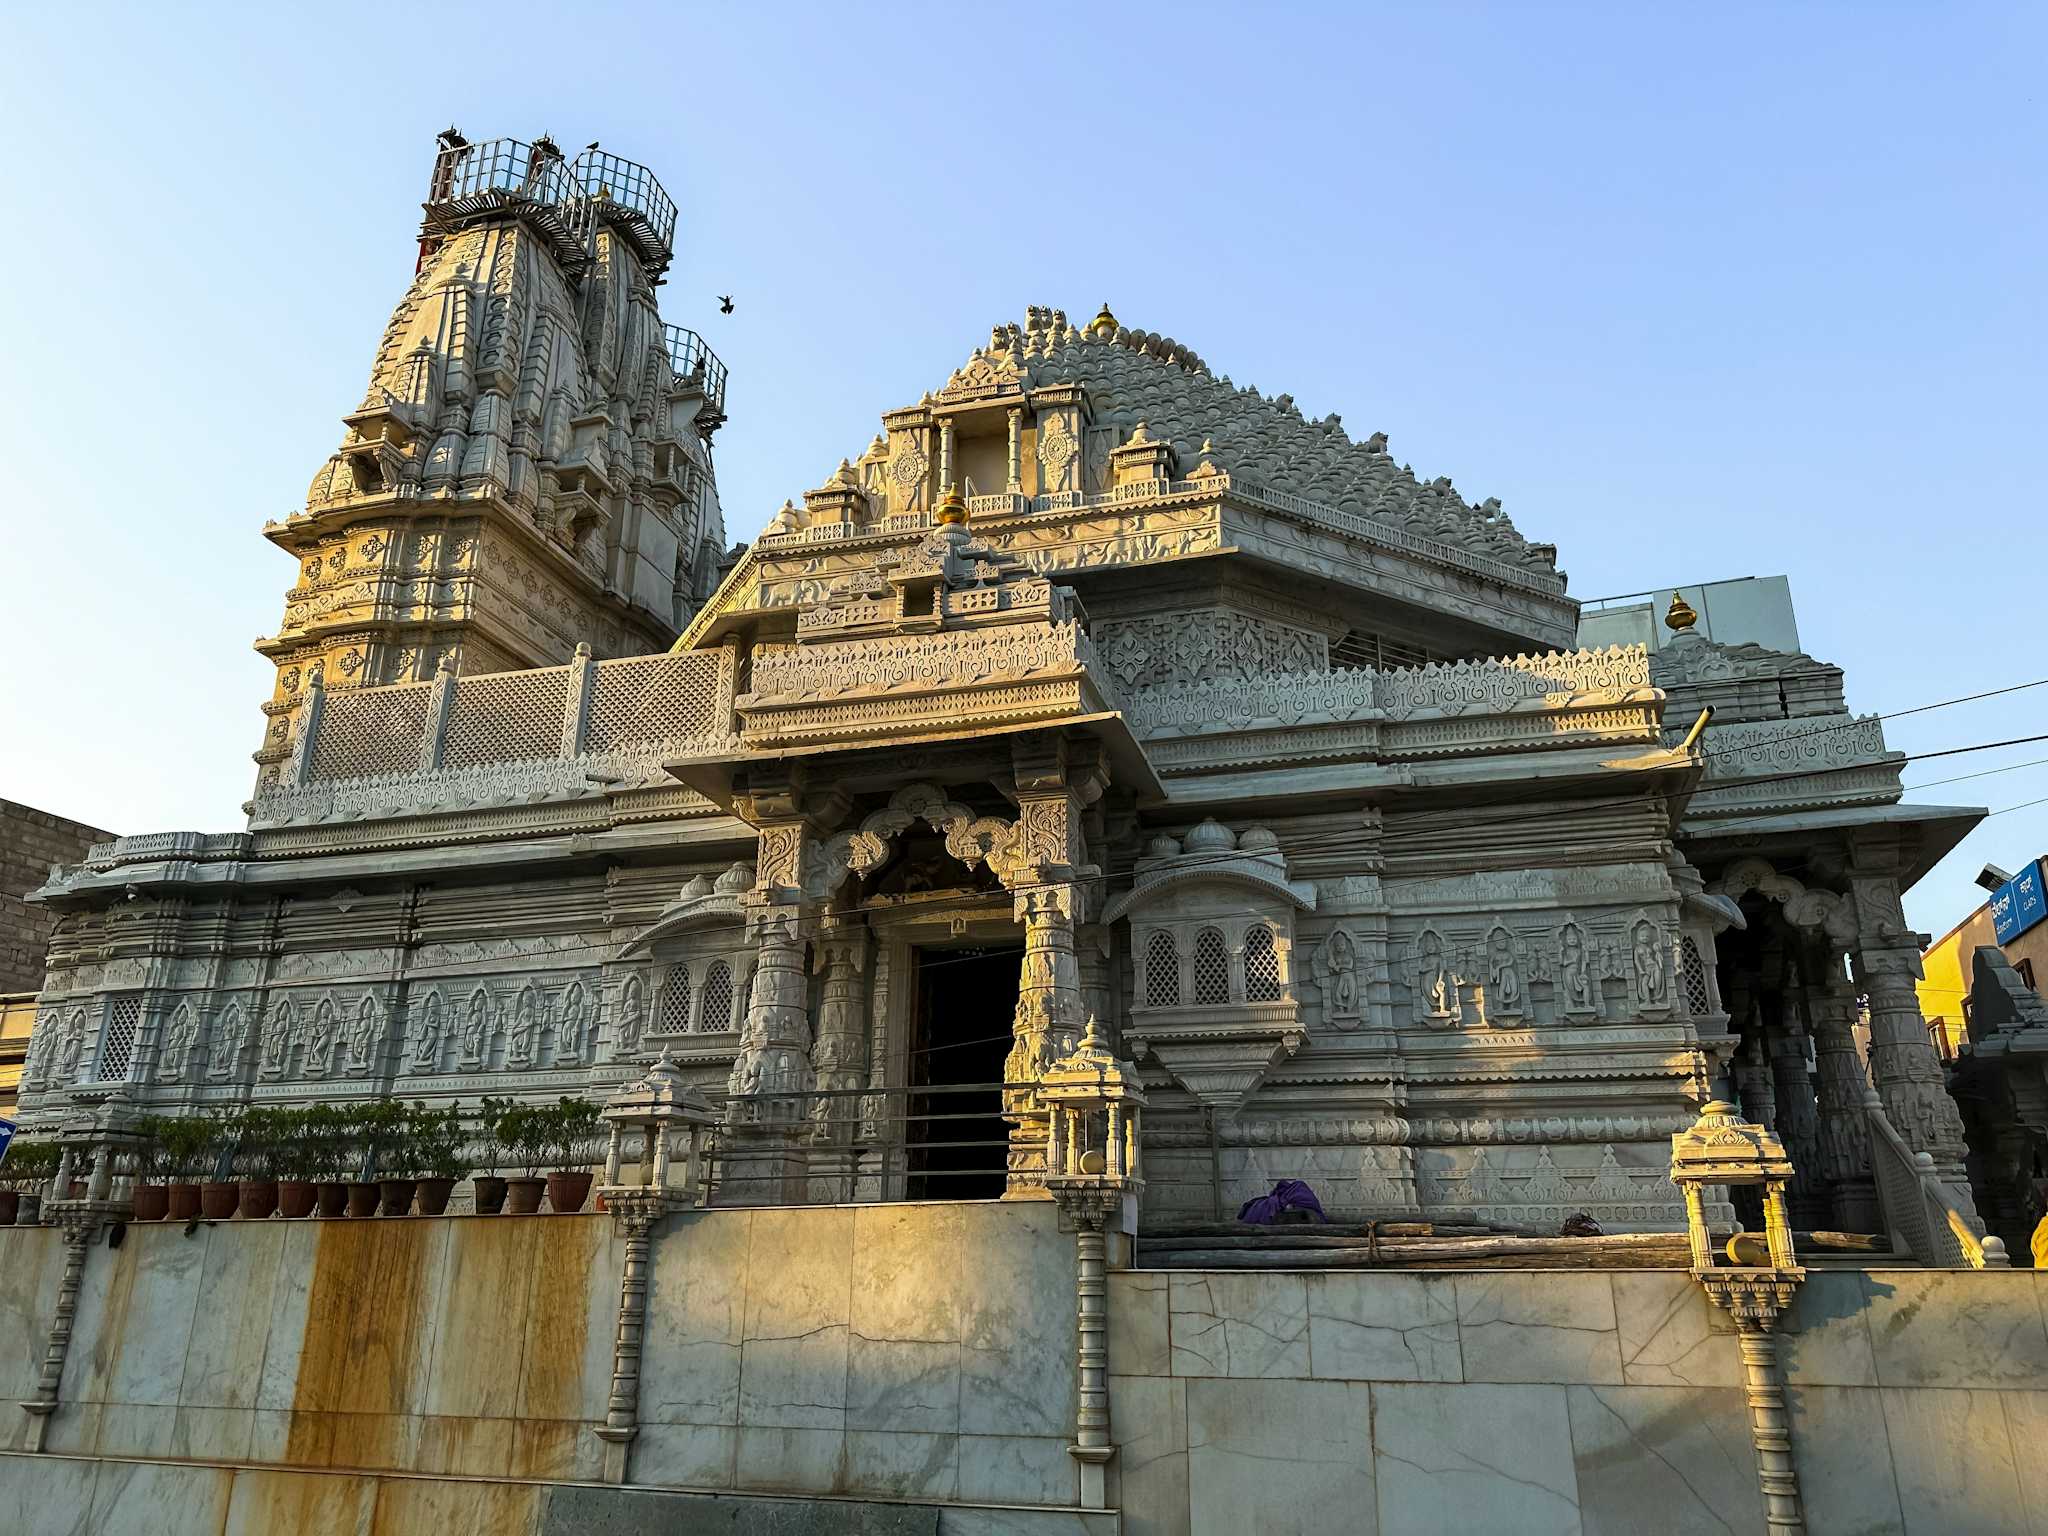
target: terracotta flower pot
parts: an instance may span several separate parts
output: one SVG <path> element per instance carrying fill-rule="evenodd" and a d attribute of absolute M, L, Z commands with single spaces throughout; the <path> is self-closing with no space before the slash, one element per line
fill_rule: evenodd
<path fill-rule="evenodd" d="M 504 1209 L 507 1193 L 507 1181 L 504 1177 L 478 1175 L 473 1178 L 474 1210 L 479 1214 L 498 1214 Z"/>
<path fill-rule="evenodd" d="M 541 1198 L 546 1188 L 546 1180 L 535 1177 L 517 1177 L 506 1180 L 508 1193 L 507 1208 L 509 1213 L 517 1215 L 535 1214 L 539 1209 Z"/>
<path fill-rule="evenodd" d="M 332 1219 L 345 1216 L 350 1186 L 341 1182 L 322 1182 L 317 1187 L 317 1213 L 319 1217 Z"/>
<path fill-rule="evenodd" d="M 594 1176 L 589 1170 L 579 1171 L 557 1171 L 549 1173 L 545 1181 L 549 1206 L 552 1211 L 565 1214 L 581 1211 L 588 1200 Z"/>
<path fill-rule="evenodd" d="M 18 1191 L 5 1190 L 0 1192 L 0 1225 L 14 1225 L 17 1219 L 20 1205 L 20 1195 Z"/>
<path fill-rule="evenodd" d="M 43 1196 L 39 1193 L 22 1193 L 19 1198 L 19 1211 L 15 1221 L 15 1225 L 34 1226 L 40 1225 Z"/>
<path fill-rule="evenodd" d="M 209 1220 L 227 1220 L 234 1216 L 240 1201 L 240 1186 L 234 1181 L 205 1180 L 199 1186 L 200 1214 Z"/>
<path fill-rule="evenodd" d="M 352 1218 L 367 1218 L 376 1214 L 380 1195 L 380 1188 L 376 1183 L 350 1182 L 346 1187 L 346 1215 Z"/>
<path fill-rule="evenodd" d="M 455 1181 L 451 1178 L 423 1178 L 417 1181 L 418 1208 L 420 1215 L 439 1216 L 446 1213 Z"/>
<path fill-rule="evenodd" d="M 279 1199 L 279 1185 L 275 1180 L 244 1180 L 239 1182 L 239 1215 L 244 1219 L 259 1220 L 266 1219 L 277 1211 Z"/>
<path fill-rule="evenodd" d="M 394 1178 L 381 1180 L 378 1186 L 381 1193 L 379 1214 L 383 1216 L 405 1216 L 411 1213 L 416 1191 L 417 1180 L 408 1178 Z"/>
<path fill-rule="evenodd" d="M 284 1217 L 292 1219 L 308 1217 L 315 1207 L 318 1187 L 310 1181 L 292 1180 L 279 1182 L 278 1188 L 278 1207 Z"/>
<path fill-rule="evenodd" d="M 132 1199 L 132 1219 L 138 1222 L 154 1222 L 164 1220 L 169 1210 L 170 1188 L 163 1184 L 138 1184 L 134 1189 Z"/>
<path fill-rule="evenodd" d="M 174 1221 L 190 1221 L 201 1214 L 201 1185 L 195 1182 L 181 1181 L 169 1185 L 168 1218 Z"/>

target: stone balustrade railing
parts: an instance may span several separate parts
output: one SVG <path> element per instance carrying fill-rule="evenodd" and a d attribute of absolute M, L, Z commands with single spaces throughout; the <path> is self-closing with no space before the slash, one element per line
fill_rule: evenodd
<path fill-rule="evenodd" d="M 1873 1172 L 1885 1224 L 1895 1252 L 1911 1254 L 1921 1265 L 1942 1268 L 2007 1268 L 2011 1265 L 2002 1240 L 1995 1236 L 1978 1238 L 1937 1176 L 1929 1153 L 1912 1151 L 1887 1116 L 1874 1089 L 1865 1100 Z"/>

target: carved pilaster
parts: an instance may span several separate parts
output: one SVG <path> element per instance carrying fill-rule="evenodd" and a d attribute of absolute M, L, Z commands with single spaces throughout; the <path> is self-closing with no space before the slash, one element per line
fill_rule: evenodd
<path fill-rule="evenodd" d="M 1869 1083 L 1853 1031 L 1858 1015 L 1855 994 L 1840 977 L 1840 961 L 1836 958 L 1830 968 L 1835 980 L 1806 989 L 1815 1042 L 1820 1166 L 1829 1191 L 1834 1225 L 1845 1231 L 1865 1232 L 1879 1230 L 1880 1216 L 1871 1163 L 1868 1123 L 1862 1108 Z"/>
<path fill-rule="evenodd" d="M 628 1481 L 631 1445 L 637 1436 L 640 1387 L 640 1363 L 643 1350 L 652 1231 L 668 1207 L 660 1194 L 609 1191 L 606 1203 L 625 1242 L 615 1340 L 614 1363 L 605 1422 L 593 1431 L 605 1444 L 602 1475 L 607 1483 L 622 1484 Z"/>
<path fill-rule="evenodd" d="M 813 969 L 824 977 L 816 1037 L 811 1054 L 816 1089 L 825 1095 L 813 1102 L 813 1130 L 818 1143 L 845 1146 L 859 1122 L 860 1101 L 855 1093 L 866 1085 L 869 1056 L 869 1026 L 866 983 L 869 931 L 858 920 L 832 919 L 821 928 L 814 949 Z"/>

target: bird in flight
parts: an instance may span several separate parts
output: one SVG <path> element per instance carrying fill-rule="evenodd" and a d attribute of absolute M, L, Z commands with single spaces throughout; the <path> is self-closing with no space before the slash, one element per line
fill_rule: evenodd
<path fill-rule="evenodd" d="M 734 301 L 732 295 L 719 295 L 720 314 L 730 314 L 734 312 Z"/>

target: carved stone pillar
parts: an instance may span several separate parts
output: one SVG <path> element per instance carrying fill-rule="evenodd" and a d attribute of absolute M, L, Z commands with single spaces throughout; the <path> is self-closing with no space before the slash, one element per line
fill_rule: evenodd
<path fill-rule="evenodd" d="M 1080 980 L 1074 944 L 1075 917 L 1086 896 L 1077 882 L 1028 887 L 1014 897 L 1014 916 L 1024 925 L 1025 948 L 1021 966 L 1019 994 L 1013 1021 L 1013 1044 L 1005 1063 L 1005 1110 L 1013 1125 L 1008 1163 L 1011 1194 L 1036 1187 L 1043 1177 L 1046 1127 L 1034 1090 L 1016 1085 L 1035 1083 L 1053 1058 L 1070 1050 L 1083 1025 Z"/>
<path fill-rule="evenodd" d="M 1871 1074 L 1890 1121 L 1913 1150 L 1928 1152 L 1942 1181 L 1963 1213 L 1975 1223 L 1975 1207 L 1963 1165 L 1964 1137 L 1960 1116 L 1946 1089 L 1942 1065 L 1919 1007 L 1915 985 L 1922 972 L 1917 936 L 1905 926 L 1894 876 L 1852 874 L 1849 882 L 1859 928 L 1853 968 L 1869 1002 Z"/>
<path fill-rule="evenodd" d="M 1007 491 L 1013 495 L 1022 493 L 1021 466 L 1021 436 L 1022 408 L 1012 407 L 1008 412 Z"/>
<path fill-rule="evenodd" d="M 834 1178 L 849 1179 L 852 1174 L 853 1142 L 861 1120 L 860 1091 L 868 1084 L 869 1016 L 866 978 L 869 930 L 856 919 L 831 918 L 822 925 L 813 948 L 813 969 L 824 976 L 816 1036 L 810 1055 L 819 1096 L 812 1104 L 812 1177 L 826 1184 L 825 1198 L 850 1199 L 851 1187 L 831 1188 Z"/>
<path fill-rule="evenodd" d="M 1737 1052 L 1731 1069 L 1742 1112 L 1746 1120 L 1773 1130 L 1776 1114 L 1776 1094 L 1772 1057 L 1765 1051 L 1763 1043 L 1764 1032 L 1759 1014 L 1754 1021 L 1751 1033 Z"/>
<path fill-rule="evenodd" d="M 605 1422 L 593 1431 L 604 1443 L 603 1480 L 614 1485 L 628 1482 L 631 1445 L 637 1436 L 640 1389 L 640 1365 L 643 1348 L 652 1229 L 667 1208 L 658 1194 L 613 1195 L 606 1202 L 625 1241 L 612 1375 Z"/>
<path fill-rule="evenodd" d="M 1111 929 L 1104 925 L 1092 922 L 1076 930 L 1075 948 L 1084 1019 L 1094 1017 L 1098 1022 L 1105 1038 L 1114 1045 L 1119 1039 L 1114 993 L 1115 987 L 1111 963 L 1112 945 Z"/>
<path fill-rule="evenodd" d="M 1829 1191 L 1833 1224 L 1840 1230 L 1871 1233 L 1880 1229 L 1881 1221 L 1871 1165 L 1868 1124 L 1862 1107 L 1869 1084 L 1854 1032 L 1858 1011 L 1855 993 L 1842 978 L 1840 957 L 1834 956 L 1828 968 L 1829 981 L 1805 989 L 1815 1045 L 1821 1172 Z"/>
<path fill-rule="evenodd" d="M 1790 989 L 1778 998 L 1778 1024 L 1765 1035 L 1770 1053 L 1777 1132 L 1795 1168 L 1788 1190 L 1797 1222 L 1809 1229 L 1826 1223 L 1830 1209 L 1823 1170 L 1816 1098 L 1806 1059 L 1806 1039 L 1797 1010 L 1796 992 Z"/>

